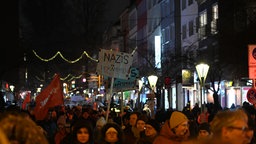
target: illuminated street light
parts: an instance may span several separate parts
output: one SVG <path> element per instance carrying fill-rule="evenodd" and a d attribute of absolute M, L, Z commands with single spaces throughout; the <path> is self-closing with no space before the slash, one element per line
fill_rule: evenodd
<path fill-rule="evenodd" d="M 200 82 L 200 99 L 201 113 L 203 109 L 203 104 L 202 100 L 203 94 L 202 92 L 205 82 L 209 68 L 209 65 L 203 63 L 199 63 L 201 64 L 196 65 L 196 69 Z"/>
<path fill-rule="evenodd" d="M 158 77 L 154 75 L 150 75 L 149 77 L 148 75 L 148 80 L 151 88 L 154 93 L 156 85 L 158 78 Z"/>
<path fill-rule="evenodd" d="M 11 85 L 10 84 L 10 89 L 13 93 L 14 91 L 15 86 Z"/>

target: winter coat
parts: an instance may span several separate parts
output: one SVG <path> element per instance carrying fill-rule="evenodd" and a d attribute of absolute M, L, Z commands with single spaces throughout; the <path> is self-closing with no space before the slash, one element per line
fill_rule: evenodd
<path fill-rule="evenodd" d="M 187 140 L 189 136 L 189 133 L 188 133 L 184 136 L 183 137 L 179 137 L 171 130 L 169 126 L 168 121 L 166 121 L 162 127 L 160 133 L 156 138 L 153 143 L 154 144 L 181 144 L 182 142 Z"/>

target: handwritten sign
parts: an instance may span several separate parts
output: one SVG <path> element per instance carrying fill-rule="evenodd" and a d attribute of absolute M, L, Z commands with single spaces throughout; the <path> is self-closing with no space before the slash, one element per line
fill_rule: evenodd
<path fill-rule="evenodd" d="M 119 89 L 117 90 L 124 89 L 134 89 L 136 86 L 136 80 L 139 76 L 139 72 L 138 69 L 134 68 L 131 68 L 130 71 L 129 78 L 127 80 L 121 79 L 115 79 L 113 87 L 115 88 L 113 89 Z"/>
<path fill-rule="evenodd" d="M 131 54 L 120 52 L 109 50 L 107 50 L 101 49 L 99 55 L 99 62 L 97 66 L 96 73 L 115 78 L 126 79 L 126 81 L 129 77 L 130 68 L 132 64 L 133 58 L 133 57 Z"/>

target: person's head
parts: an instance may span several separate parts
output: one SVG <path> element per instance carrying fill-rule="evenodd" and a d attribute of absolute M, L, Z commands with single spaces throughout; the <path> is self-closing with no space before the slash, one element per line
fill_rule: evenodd
<path fill-rule="evenodd" d="M 146 115 L 141 115 L 137 120 L 136 124 L 136 128 L 141 132 L 142 131 L 144 131 L 145 125 L 145 124 L 148 120 L 148 119 Z"/>
<path fill-rule="evenodd" d="M 157 121 L 153 119 L 151 119 L 147 121 L 145 125 L 145 135 L 149 137 L 154 137 L 160 132 L 161 126 L 160 128 L 160 123 Z"/>
<path fill-rule="evenodd" d="M 92 143 L 93 141 L 93 127 L 91 122 L 87 120 L 79 120 L 75 122 L 73 128 L 73 136 L 76 141 L 80 143 Z"/>
<path fill-rule="evenodd" d="M 129 123 L 131 126 L 135 126 L 138 118 L 139 117 L 139 113 L 137 112 L 132 112 L 129 117 Z"/>
<path fill-rule="evenodd" d="M 40 144 L 48 144 L 45 134 L 42 128 L 38 125 L 31 119 L 27 117 L 25 117 L 19 114 L 18 113 L 14 115 L 9 113 L 5 113 L 3 117 L 1 117 L 0 122 L 0 128 L 6 136 L 8 140 L 12 143 L 29 144 L 35 144 L 33 143 Z"/>
<path fill-rule="evenodd" d="M 100 130 L 106 123 L 106 121 L 104 117 L 100 117 L 97 121 L 96 124 L 96 128 Z"/>
<path fill-rule="evenodd" d="M 62 121 L 57 121 L 57 125 L 58 131 L 63 132 L 63 133 L 66 132 L 66 126 L 65 128 L 66 123 Z"/>
<path fill-rule="evenodd" d="M 89 118 L 90 115 L 89 110 L 90 109 L 83 109 L 82 113 L 82 117 L 85 119 Z"/>
<path fill-rule="evenodd" d="M 118 143 L 116 142 L 122 143 L 123 141 L 123 132 L 120 126 L 117 124 L 113 122 L 108 122 L 110 123 L 106 123 L 101 130 L 101 136 L 102 134 L 101 141 L 103 142 L 114 143 Z"/>
<path fill-rule="evenodd" d="M 210 136 L 211 134 L 210 128 L 210 124 L 205 122 L 203 124 L 202 122 L 199 126 L 199 131 L 198 136 L 199 140 L 201 138 L 205 138 Z"/>
<path fill-rule="evenodd" d="M 178 111 L 174 111 L 174 113 L 173 111 L 169 120 L 169 126 L 172 131 L 175 135 L 179 137 L 182 137 L 188 134 L 186 133 L 189 133 L 189 121 L 187 117 L 183 113 Z"/>
<path fill-rule="evenodd" d="M 232 111 L 228 110 L 220 111 L 216 114 L 210 124 L 210 127 L 213 134 L 213 138 L 218 139 L 220 139 L 222 143 L 237 144 L 245 144 L 249 142 L 250 141 L 250 137 L 249 133 L 250 131 L 248 128 L 248 119 L 247 115 L 243 110 L 239 109 L 238 110 L 234 110 Z"/>

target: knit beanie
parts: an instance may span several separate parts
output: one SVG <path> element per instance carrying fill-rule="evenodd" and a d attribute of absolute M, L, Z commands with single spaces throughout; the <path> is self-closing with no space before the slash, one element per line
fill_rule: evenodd
<path fill-rule="evenodd" d="M 160 132 L 161 127 L 159 122 L 153 119 L 151 119 L 147 121 L 146 124 L 150 125 L 158 132 Z"/>
<path fill-rule="evenodd" d="M 210 127 L 209 123 L 203 122 L 205 123 L 200 124 L 199 126 L 199 130 L 205 130 L 210 133 L 212 133 L 210 131 Z"/>
<path fill-rule="evenodd" d="M 183 113 L 178 111 L 174 111 L 171 115 L 171 116 L 169 121 L 170 127 L 172 129 L 176 127 L 182 123 L 186 121 L 189 121 L 187 117 Z"/>
<path fill-rule="evenodd" d="M 140 120 L 145 122 L 145 124 L 148 120 L 148 117 L 146 115 L 142 115 L 138 117 L 137 122 Z"/>

